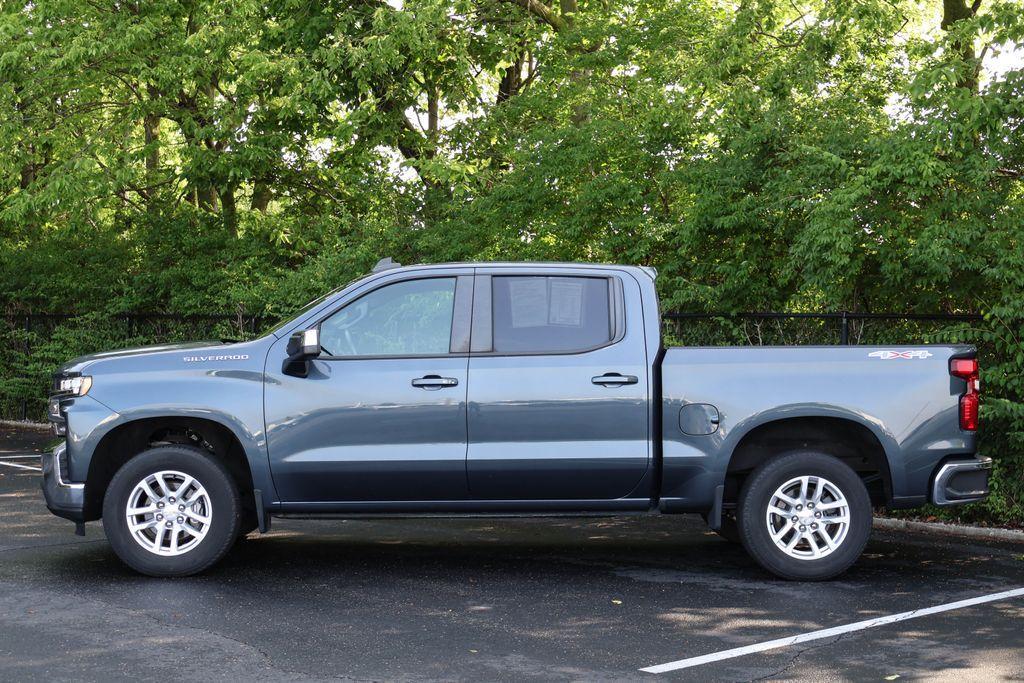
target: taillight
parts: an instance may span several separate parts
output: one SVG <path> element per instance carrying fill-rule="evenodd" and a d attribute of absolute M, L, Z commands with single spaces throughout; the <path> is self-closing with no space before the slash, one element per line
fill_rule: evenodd
<path fill-rule="evenodd" d="M 967 392 L 961 396 L 959 406 L 959 417 L 961 430 L 974 431 L 978 430 L 979 415 L 980 373 L 977 359 L 953 359 L 950 364 L 950 374 L 967 381 Z"/>

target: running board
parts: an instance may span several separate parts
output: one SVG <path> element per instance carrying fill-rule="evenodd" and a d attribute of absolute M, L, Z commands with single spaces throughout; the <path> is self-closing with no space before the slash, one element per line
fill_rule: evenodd
<path fill-rule="evenodd" d="M 402 512 L 388 513 L 374 512 L 304 513 L 274 512 L 268 514 L 272 517 L 284 519 L 331 520 L 360 519 L 474 519 L 517 518 L 594 518 L 656 516 L 662 514 L 657 510 L 625 511 L 607 511 L 575 512 L 499 512 L 465 513 L 454 512 L 420 513 Z"/>

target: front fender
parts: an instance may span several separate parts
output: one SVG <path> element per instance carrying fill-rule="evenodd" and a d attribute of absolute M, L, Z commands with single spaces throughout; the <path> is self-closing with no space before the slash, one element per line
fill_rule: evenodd
<path fill-rule="evenodd" d="M 89 462 L 101 440 L 115 429 L 139 420 L 172 417 L 195 418 L 216 422 L 230 431 L 242 446 L 252 477 L 254 486 L 262 491 L 264 500 L 270 502 L 278 499 L 269 468 L 263 410 L 264 375 L 261 368 L 265 352 L 261 349 L 253 354 L 250 362 L 212 361 L 208 364 L 187 362 L 176 354 L 161 354 L 152 357 L 142 356 L 97 363 L 91 395 L 96 402 L 109 408 L 110 414 L 79 435 L 81 442 L 75 453 L 76 460 L 72 473 L 84 481 L 89 469 Z"/>

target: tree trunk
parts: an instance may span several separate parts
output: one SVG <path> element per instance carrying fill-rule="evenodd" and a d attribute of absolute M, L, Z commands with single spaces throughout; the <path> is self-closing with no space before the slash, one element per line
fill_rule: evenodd
<path fill-rule="evenodd" d="M 207 185 L 205 186 L 197 187 L 196 192 L 197 201 L 199 208 L 211 212 L 217 212 L 217 193 L 214 187 Z"/>
<path fill-rule="evenodd" d="M 428 130 L 427 129 L 428 138 L 433 141 L 436 137 L 438 132 L 439 118 L 439 103 L 438 90 L 434 85 L 428 88 L 427 98 Z"/>
<path fill-rule="evenodd" d="M 21 190 L 26 190 L 35 181 L 36 165 L 30 161 L 24 164 L 23 164 L 20 170 L 20 181 L 19 186 Z M 31 145 L 26 148 L 28 153 L 32 154 L 32 148 Z"/>
<path fill-rule="evenodd" d="M 500 104 L 509 99 L 517 93 L 522 84 L 522 69 L 524 61 L 524 53 L 519 53 L 516 57 L 512 65 L 506 68 L 499 84 L 498 92 L 496 100 L 496 104 Z"/>
<path fill-rule="evenodd" d="M 266 213 L 270 202 L 272 198 L 272 193 L 269 184 L 261 180 L 254 183 L 252 197 L 250 203 L 250 209 L 262 213 Z"/>
<path fill-rule="evenodd" d="M 948 31 L 952 29 L 957 22 L 972 18 L 976 15 L 982 0 L 974 0 L 973 4 L 968 4 L 967 0 L 943 0 L 943 13 L 941 24 L 943 30 Z M 966 88 L 974 92 L 978 92 L 978 75 L 980 68 L 972 40 L 958 40 L 956 45 L 964 62 L 967 66 L 967 71 L 958 81 L 957 86 Z"/>
<path fill-rule="evenodd" d="M 221 210 L 224 222 L 233 235 L 237 235 L 237 209 L 234 191 L 234 186 L 228 186 L 221 191 L 219 197 L 220 198 Z"/>

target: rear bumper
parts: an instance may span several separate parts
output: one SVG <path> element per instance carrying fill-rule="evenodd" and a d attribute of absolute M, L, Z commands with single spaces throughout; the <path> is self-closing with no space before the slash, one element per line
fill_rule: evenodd
<path fill-rule="evenodd" d="M 931 493 L 931 502 L 940 506 L 958 505 L 978 501 L 989 495 L 989 481 L 992 465 L 992 458 L 978 456 L 974 458 L 950 460 L 943 463 L 938 467 L 933 478 Z"/>
<path fill-rule="evenodd" d="M 60 463 L 66 452 L 66 444 L 61 442 L 51 453 L 42 456 L 42 480 L 41 484 L 47 507 L 55 515 L 77 522 L 84 522 L 84 483 L 69 483 L 62 478 Z"/>

